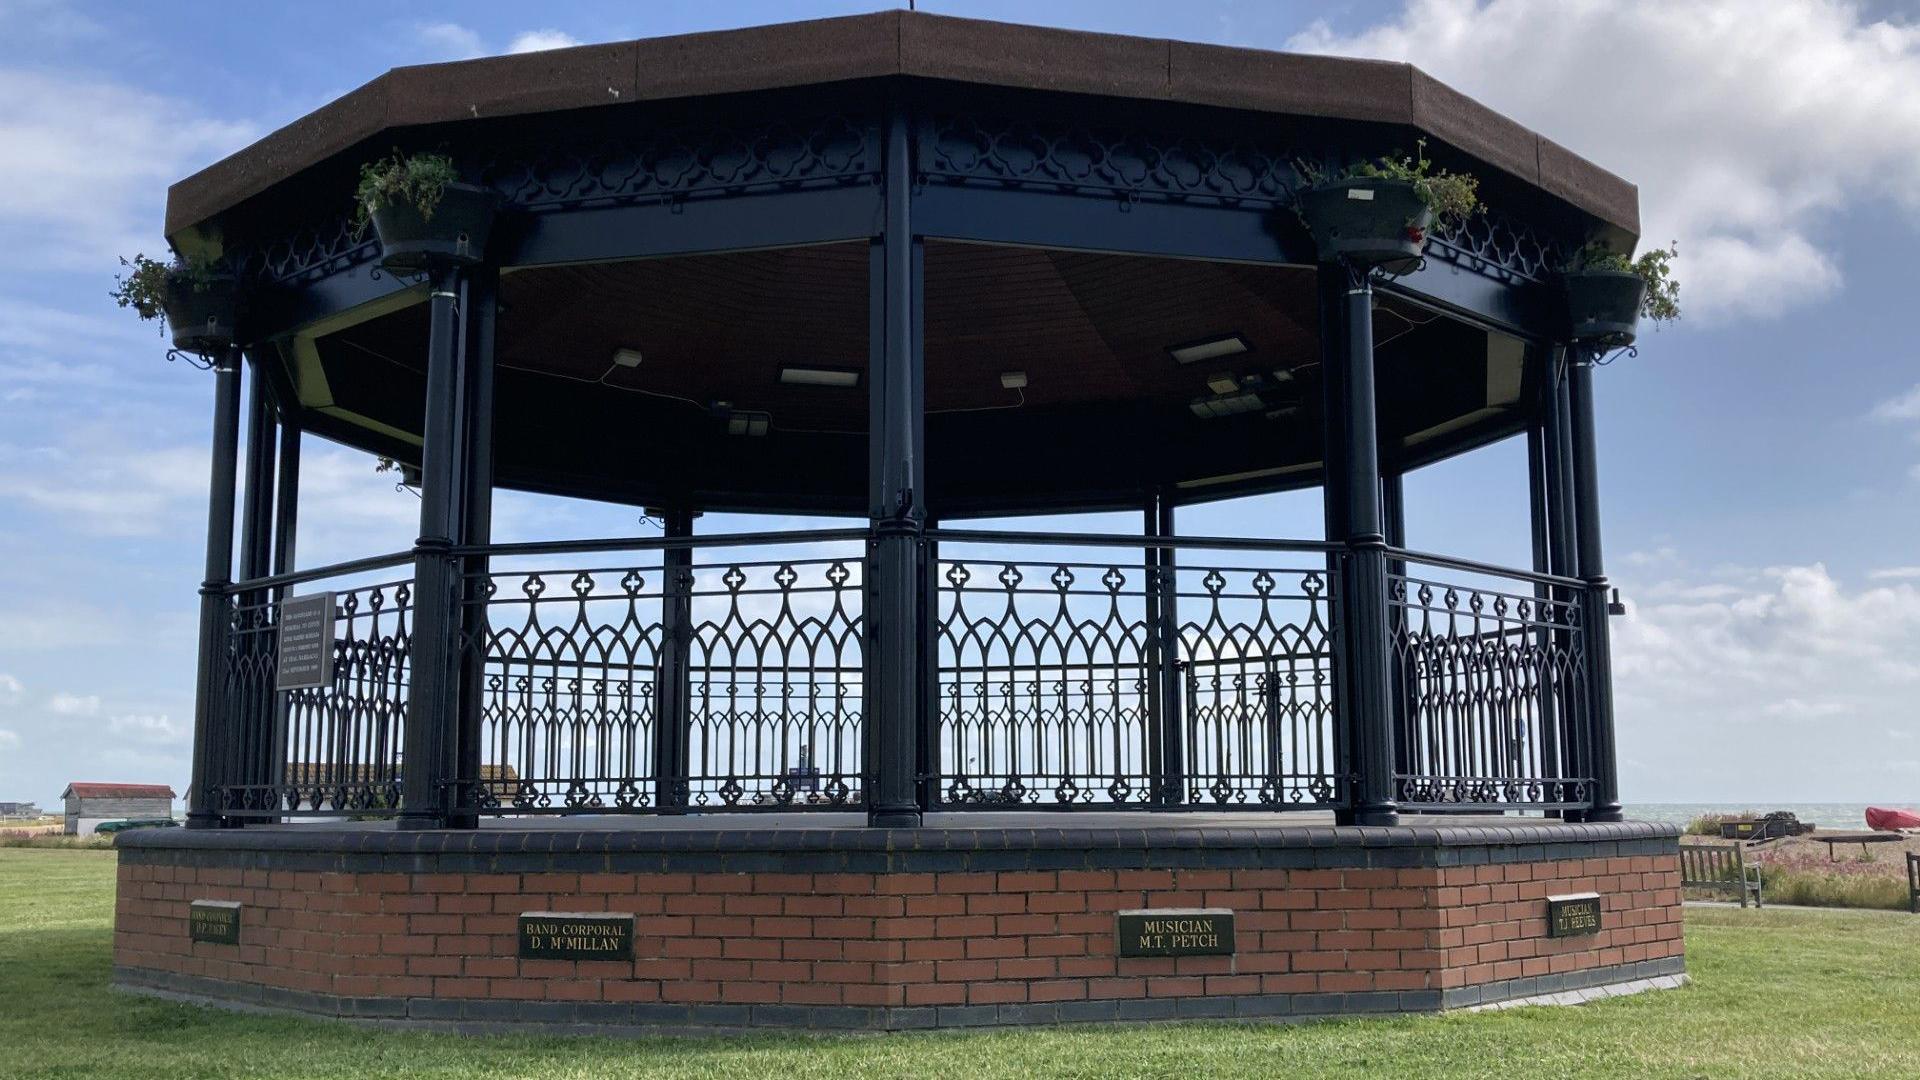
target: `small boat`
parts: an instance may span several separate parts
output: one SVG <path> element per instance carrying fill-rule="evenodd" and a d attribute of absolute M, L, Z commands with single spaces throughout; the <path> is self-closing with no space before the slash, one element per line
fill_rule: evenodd
<path fill-rule="evenodd" d="M 1872 830 L 1892 832 L 1913 829 L 1920 829 L 1920 813 L 1910 810 L 1869 807 L 1865 812 L 1866 823 Z"/>
<path fill-rule="evenodd" d="M 1815 826 L 1800 822 L 1793 813 L 1786 811 L 1776 811 L 1757 818 L 1736 819 L 1724 819 L 1721 823 L 1722 837 L 1728 839 L 1735 839 L 1752 842 L 1807 834 L 1814 831 Z"/>

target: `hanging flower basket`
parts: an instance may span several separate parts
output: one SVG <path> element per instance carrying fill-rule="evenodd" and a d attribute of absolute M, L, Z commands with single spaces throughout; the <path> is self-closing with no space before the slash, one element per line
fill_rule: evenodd
<path fill-rule="evenodd" d="M 500 198 L 494 190 L 464 183 L 447 183 L 430 213 L 425 213 L 415 204 L 406 200 L 367 206 L 367 213 L 383 249 L 382 266 L 389 270 L 412 272 L 423 270 L 437 262 L 469 264 L 483 260 Z"/>
<path fill-rule="evenodd" d="M 166 277 L 162 304 L 174 347 L 179 350 L 209 356 L 225 350 L 235 341 L 236 305 L 236 289 L 232 279 L 224 276 L 204 277 L 182 269 L 169 270 Z"/>
<path fill-rule="evenodd" d="M 1314 238 L 1322 262 L 1345 261 L 1364 267 L 1377 267 L 1389 274 L 1405 274 L 1416 267 L 1435 216 L 1412 182 L 1378 177 L 1353 176 L 1317 183 L 1300 194 L 1298 212 Z"/>
<path fill-rule="evenodd" d="M 1628 270 L 1582 269 L 1567 271 L 1563 276 L 1563 285 L 1568 307 L 1571 339 L 1617 349 L 1634 343 L 1648 285 L 1640 274 Z"/>

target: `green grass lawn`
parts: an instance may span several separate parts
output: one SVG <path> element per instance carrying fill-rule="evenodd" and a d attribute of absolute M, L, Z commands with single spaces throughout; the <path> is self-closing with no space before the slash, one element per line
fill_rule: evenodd
<path fill-rule="evenodd" d="M 1200 1025 L 819 1038 L 794 1036 L 715 1039 L 479 1038 L 370 1031 L 337 1023 L 235 1014 L 114 993 L 108 988 L 113 855 L 99 850 L 5 850 L 0 855 L 0 1076 L 13 1077 L 477 1077 L 734 1076 L 759 1078 L 909 1076 L 1024 1077 L 1381 1076 L 1620 1077 L 1920 1077 L 1920 917 L 1878 912 L 1791 912 L 1689 909 L 1687 936 L 1693 987 L 1569 1008 L 1531 1008 L 1486 1014 L 1280 1026 Z"/>

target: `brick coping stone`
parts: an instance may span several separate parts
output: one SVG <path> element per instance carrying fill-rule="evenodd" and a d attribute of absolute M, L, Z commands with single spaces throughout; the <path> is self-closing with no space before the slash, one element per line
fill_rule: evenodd
<path fill-rule="evenodd" d="M 1424 1013 L 1516 1002 L 1575 1002 L 1684 980 L 1676 827 L 1649 823 L 1482 822 L 1373 827 L 1186 823 L 1122 828 L 1075 823 L 899 830 L 817 827 L 536 827 L 411 831 L 343 824 L 121 834 L 114 984 L 130 992 L 379 1023 L 470 1031 L 724 1031 L 759 1028 L 829 1031 L 1210 1019 L 1291 1020 L 1351 1014 Z M 1144 908 L 1229 908 L 1240 926 L 1232 956 L 1127 958 L 1116 955 L 1116 911 Z M 637 919 L 634 960 L 521 960 L 515 950 L 518 913 L 543 910 L 631 912 Z M 1603 895 L 1603 928 L 1590 937 L 1549 938 L 1545 897 L 1589 891 Z M 239 945 L 191 941 L 186 911 L 193 900 L 239 901 L 244 911 Z"/>

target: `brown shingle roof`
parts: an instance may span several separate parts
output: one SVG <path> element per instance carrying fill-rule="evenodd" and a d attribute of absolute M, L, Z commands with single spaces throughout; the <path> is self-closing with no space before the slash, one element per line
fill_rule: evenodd
<path fill-rule="evenodd" d="M 650 39 L 395 69 L 171 187 L 166 218 L 168 235 L 198 224 L 287 177 L 388 128 L 897 75 L 1033 89 L 1180 102 L 1257 111 L 1408 125 L 1538 187 L 1613 226 L 1638 235 L 1636 187 L 1403 63 L 1312 56 L 889 11 L 873 14 Z"/>
<path fill-rule="evenodd" d="M 175 793 L 171 787 L 166 785 L 86 782 L 72 782 L 60 798 L 175 798 Z"/>

